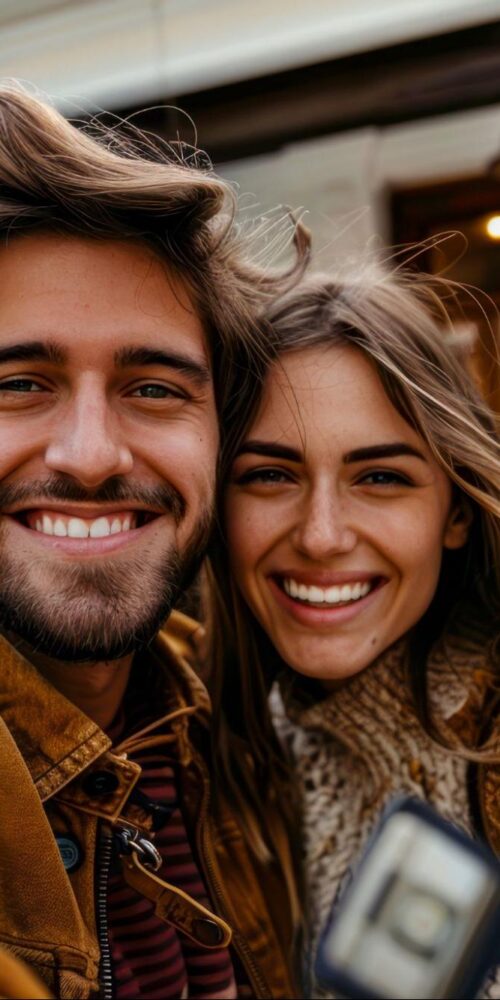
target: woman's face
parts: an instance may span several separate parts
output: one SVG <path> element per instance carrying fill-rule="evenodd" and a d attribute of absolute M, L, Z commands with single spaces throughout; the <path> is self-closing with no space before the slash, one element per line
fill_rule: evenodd
<path fill-rule="evenodd" d="M 467 528 L 463 514 L 452 505 L 451 483 L 423 441 L 393 407 L 371 362 L 356 347 L 317 347 L 285 355 L 268 376 L 260 410 L 235 461 L 227 493 L 226 524 L 233 574 L 248 605 L 286 663 L 302 674 L 333 682 L 357 673 L 415 624 L 427 609 L 436 590 L 444 547 L 457 548 L 465 543 Z"/>

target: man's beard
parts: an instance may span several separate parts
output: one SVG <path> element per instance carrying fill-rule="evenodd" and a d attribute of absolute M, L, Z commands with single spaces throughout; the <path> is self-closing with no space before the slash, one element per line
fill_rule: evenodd
<path fill-rule="evenodd" d="M 76 662 L 111 660 L 125 656 L 150 641 L 195 576 L 204 554 L 211 528 L 211 510 L 204 508 L 182 552 L 174 544 L 164 553 L 159 553 L 157 538 L 139 554 L 106 559 L 102 557 L 98 563 L 62 564 L 52 572 L 51 560 L 40 555 L 37 565 L 33 559 L 24 561 L 7 551 L 0 531 L 0 628 L 19 637 L 34 650 L 57 659 Z M 29 491 L 0 485 L 0 508 L 36 497 L 37 505 L 43 506 L 43 499 L 102 502 L 131 501 L 164 510 L 178 525 L 184 516 L 184 502 L 181 496 L 169 486 L 154 489 L 134 488 L 113 479 L 91 495 L 76 485 L 59 477 L 43 484 L 31 484 Z"/>

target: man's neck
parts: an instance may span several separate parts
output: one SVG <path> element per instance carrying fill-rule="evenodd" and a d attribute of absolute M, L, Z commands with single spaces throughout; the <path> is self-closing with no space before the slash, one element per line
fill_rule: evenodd
<path fill-rule="evenodd" d="M 34 651 L 16 637 L 8 637 L 23 656 L 31 662 L 48 682 L 103 729 L 108 728 L 117 712 L 126 691 L 132 665 L 133 653 L 116 660 L 77 663 L 54 659 Z"/>

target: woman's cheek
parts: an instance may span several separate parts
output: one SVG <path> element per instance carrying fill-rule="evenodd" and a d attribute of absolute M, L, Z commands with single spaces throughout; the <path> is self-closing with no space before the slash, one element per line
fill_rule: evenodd
<path fill-rule="evenodd" d="M 261 561 L 272 547 L 273 542 L 272 531 L 273 518 L 257 498 L 240 495 L 237 499 L 230 497 L 226 506 L 226 534 L 230 557 L 231 570 L 246 599 L 253 605 L 253 597 L 257 589 L 257 578 Z"/>
<path fill-rule="evenodd" d="M 437 585 L 442 560 L 443 544 L 443 511 L 435 504 L 424 503 L 418 506 L 412 505 L 411 509 L 394 511 L 392 518 L 387 522 L 383 540 L 379 533 L 379 545 L 383 549 L 385 557 L 395 568 L 402 582 L 411 587 L 414 602 L 422 601 L 425 606 L 421 610 L 422 614 L 433 596 Z"/>
<path fill-rule="evenodd" d="M 263 526 L 262 517 L 255 505 L 243 499 L 237 502 L 230 502 L 226 509 L 226 534 L 233 564 L 247 567 L 251 566 L 258 556 L 261 547 Z"/>

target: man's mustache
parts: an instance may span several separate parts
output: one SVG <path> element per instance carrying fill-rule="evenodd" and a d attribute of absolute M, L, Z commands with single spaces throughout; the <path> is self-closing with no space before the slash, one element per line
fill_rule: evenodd
<path fill-rule="evenodd" d="M 44 500 L 80 503 L 123 503 L 125 508 L 127 503 L 172 514 L 176 524 L 181 521 L 186 511 L 186 504 L 184 499 L 174 486 L 166 483 L 156 487 L 147 487 L 131 483 L 118 476 L 111 477 L 94 490 L 86 489 L 69 477 L 59 475 L 42 480 L 13 484 L 0 483 L 0 510 L 17 505 L 24 504 L 28 507 L 41 507 Z"/>

